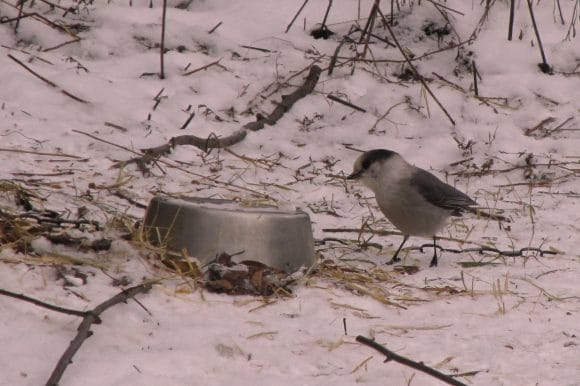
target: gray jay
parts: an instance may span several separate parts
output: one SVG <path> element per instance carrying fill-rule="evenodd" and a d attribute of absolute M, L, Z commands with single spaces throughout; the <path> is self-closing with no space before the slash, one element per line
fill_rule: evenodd
<path fill-rule="evenodd" d="M 374 192 L 378 205 L 388 220 L 400 230 L 404 236 L 403 240 L 388 265 L 400 261 L 398 255 L 409 236 L 433 237 L 434 254 L 430 266 L 438 266 L 436 236 L 440 229 L 444 227 L 450 216 L 461 216 L 463 211 L 476 204 L 470 197 L 451 186 L 443 182 L 427 171 L 409 164 L 396 152 L 384 149 L 375 149 L 364 153 L 355 161 L 353 171 L 346 179 L 358 179 Z"/>

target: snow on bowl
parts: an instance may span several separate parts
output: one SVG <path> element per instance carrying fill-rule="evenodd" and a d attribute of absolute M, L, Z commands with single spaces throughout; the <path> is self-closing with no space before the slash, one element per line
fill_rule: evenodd
<path fill-rule="evenodd" d="M 143 239 L 151 245 L 163 248 L 168 256 L 181 259 L 184 250 L 187 256 L 195 257 L 204 265 L 213 260 L 221 253 L 233 254 L 236 261 L 253 260 L 290 273 L 303 266 L 310 267 L 315 261 L 314 245 L 311 224 L 308 214 L 299 210 L 287 210 L 272 206 L 259 206 L 245 207 L 236 201 L 204 198 L 180 198 L 154 197 L 150 202 L 147 209 L 142 230 Z"/>

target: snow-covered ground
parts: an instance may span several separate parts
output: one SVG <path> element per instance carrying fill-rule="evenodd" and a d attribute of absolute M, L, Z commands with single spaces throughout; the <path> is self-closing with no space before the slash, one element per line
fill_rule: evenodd
<path fill-rule="evenodd" d="M 99 253 L 53 244 L 42 237 L 29 241 L 25 253 L 3 236 L 15 231 L 0 223 L 0 287 L 64 307 L 89 310 L 121 290 L 112 280 L 135 286 L 145 278 L 160 279 L 149 294 L 107 310 L 64 374 L 61 385 L 269 385 L 287 383 L 306 385 L 348 384 L 436 385 L 440 381 L 394 362 L 384 363 L 381 355 L 354 341 L 357 335 L 372 337 L 393 351 L 477 385 L 580 385 L 580 206 L 580 42 L 567 31 L 578 28 L 578 1 L 534 2 L 535 17 L 552 75 L 539 71 L 540 54 L 526 2 L 516 2 L 514 40 L 507 41 L 509 1 L 494 1 L 485 17 L 485 2 L 399 2 L 393 32 L 412 58 L 433 53 L 412 62 L 455 122 L 454 126 L 419 82 L 400 76 L 409 71 L 399 50 L 372 37 L 364 60 L 352 67 L 354 44 L 344 44 L 332 76 L 326 70 L 338 44 L 356 22 L 363 28 L 373 1 L 340 1 L 334 1 L 326 24 L 336 34 L 327 40 L 314 40 L 309 33 L 323 19 L 328 1 L 310 0 L 288 33 L 284 32 L 303 1 L 231 0 L 168 1 L 164 79 L 158 79 L 162 1 L 129 0 L 62 2 L 61 8 L 78 7 L 77 14 L 37 1 L 22 10 L 37 15 L 0 25 L 0 211 L 24 214 L 27 198 L 35 208 L 58 211 L 72 221 L 82 214 L 107 226 L 99 232 L 69 231 L 74 235 L 114 238 L 111 249 Z M 146 250 L 119 237 L 119 224 L 141 220 L 148 200 L 156 194 L 181 195 L 276 202 L 301 208 L 310 214 L 316 239 L 342 239 L 316 244 L 324 264 L 311 275 L 300 277 L 291 297 L 270 299 L 212 294 L 161 268 Z M 524 252 L 525 257 L 501 257 L 491 254 L 444 252 L 437 268 L 428 268 L 431 250 L 406 249 L 404 264 L 417 270 L 385 266 L 402 237 L 326 231 L 369 224 L 374 230 L 395 230 L 382 216 L 368 188 L 344 180 L 359 152 L 375 148 L 389 148 L 469 194 L 484 208 L 498 210 L 512 222 L 498 222 L 468 216 L 452 223 L 443 234 L 443 248 L 491 247 L 506 251 L 534 248 L 557 253 Z M 0 385 L 43 385 L 75 333 L 80 320 L 4 296 L 0 298 Z M 228 150 L 204 151 L 180 145 L 146 176 L 133 164 L 115 169 L 116 162 L 131 159 L 140 149 L 157 146 L 180 134 L 229 136 L 257 115 L 270 113 L 279 99 L 301 85 L 313 62 L 324 69 L 314 92 L 298 102 L 278 123 L 252 133 Z M 0 1 L 0 19 L 17 17 L 16 0 Z M 331 93 L 365 109 L 364 113 L 327 99 Z M 374 35 L 393 41 L 381 20 L 376 20 Z M 481 76 L 474 97 L 472 62 Z M 411 237 L 408 247 L 418 246 L 429 241 Z M 383 1 L 380 7 L 389 19 L 390 2 Z M 384 246 L 362 248 L 356 240 Z M 220 60 L 206 69 L 182 75 Z M 440 32 L 426 35 L 427 26 Z M 187 128 L 179 129 L 194 112 Z"/>

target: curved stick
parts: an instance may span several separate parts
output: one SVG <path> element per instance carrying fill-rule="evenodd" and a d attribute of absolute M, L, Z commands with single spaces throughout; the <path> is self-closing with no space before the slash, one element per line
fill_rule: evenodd
<path fill-rule="evenodd" d="M 123 291 L 111 298 L 100 304 L 92 310 L 87 312 L 78 328 L 78 333 L 72 341 L 67 349 L 61 357 L 46 384 L 48 386 L 57 386 L 68 365 L 72 362 L 73 357 L 85 340 L 94 333 L 90 330 L 91 325 L 100 323 L 99 315 L 111 307 L 119 303 L 124 302 L 140 293 L 148 292 L 153 286 L 149 283 L 145 283 L 140 285 L 132 287 Z"/>
<path fill-rule="evenodd" d="M 383 346 L 377 343 L 373 340 L 359 335 L 356 339 L 357 341 L 374 349 L 383 354 L 387 357 L 386 361 L 392 360 L 432 376 L 450 385 L 459 386 L 468 386 L 448 375 L 442 373 L 432 368 L 427 366 L 421 362 L 416 362 L 405 357 L 399 355 L 389 350 Z"/>

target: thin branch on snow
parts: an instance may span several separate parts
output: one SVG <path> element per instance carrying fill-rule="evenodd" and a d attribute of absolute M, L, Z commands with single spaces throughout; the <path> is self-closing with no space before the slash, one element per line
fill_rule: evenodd
<path fill-rule="evenodd" d="M 404 58 L 408 65 L 419 80 L 434 100 L 450 121 L 452 125 L 455 125 L 455 122 L 448 112 L 429 87 L 422 76 L 415 67 L 403 48 L 398 41 L 393 31 L 389 25 L 385 23 L 385 26 L 388 30 L 394 42 Z"/>
<path fill-rule="evenodd" d="M 138 294 L 148 292 L 153 286 L 149 283 L 145 283 L 140 285 L 132 287 L 123 291 L 111 298 L 100 304 L 92 310 L 87 312 L 78 328 L 78 332 L 76 336 L 71 342 L 67 349 L 61 357 L 46 384 L 48 386 L 57 386 L 68 365 L 72 363 L 72 359 L 75 354 L 80 348 L 84 341 L 93 334 L 90 330 L 92 324 L 96 324 L 100 323 L 99 315 L 111 307 L 134 297 Z"/>
<path fill-rule="evenodd" d="M 21 61 L 9 53 L 7 56 L 25 69 L 39 79 L 40 79 L 50 86 L 58 90 L 65 95 L 71 98 L 80 103 L 89 104 L 89 102 L 65 90 L 53 82 L 40 75 L 26 65 Z"/>
<path fill-rule="evenodd" d="M 359 343 L 366 345 L 387 356 L 386 361 L 394 361 L 419 371 L 423 372 L 436 378 L 450 385 L 459 386 L 467 386 L 465 384 L 448 375 L 442 373 L 428 366 L 421 362 L 417 362 L 397 354 L 389 350 L 385 347 L 379 344 L 373 340 L 359 335 L 356 339 Z"/>
<path fill-rule="evenodd" d="M 363 108 L 353 104 L 350 102 L 344 100 L 332 94 L 328 94 L 327 97 L 327 98 L 331 100 L 339 103 L 344 105 L 361 112 L 366 112 L 366 109 Z"/>
<path fill-rule="evenodd" d="M 25 295 L 12 292 L 4 289 L 0 289 L 0 295 L 3 295 L 17 299 L 29 302 L 38 306 L 54 311 L 66 314 L 84 317 L 88 315 L 88 311 L 80 311 L 61 307 L 52 305 L 36 299 L 29 297 Z"/>
<path fill-rule="evenodd" d="M 255 131 L 263 129 L 266 124 L 273 125 L 299 100 L 312 93 L 319 79 L 322 69 L 314 64 L 310 69 L 309 73 L 303 84 L 290 94 L 282 95 L 282 100 L 276 107 L 267 117 L 260 114 L 256 115 L 256 121 L 247 123 L 243 127 L 227 137 L 220 138 L 212 134 L 207 138 L 203 138 L 192 135 L 184 135 L 173 137 L 165 144 L 155 147 L 142 150 L 143 155 L 119 162 L 114 166 L 118 168 L 135 162 L 145 174 L 148 171 L 146 165 L 156 160 L 160 157 L 168 154 L 178 145 L 192 145 L 206 152 L 215 148 L 226 148 L 240 142 L 245 139 L 248 130 Z M 72 130 L 80 133 L 91 136 L 87 133 L 81 132 L 77 130 Z"/>

